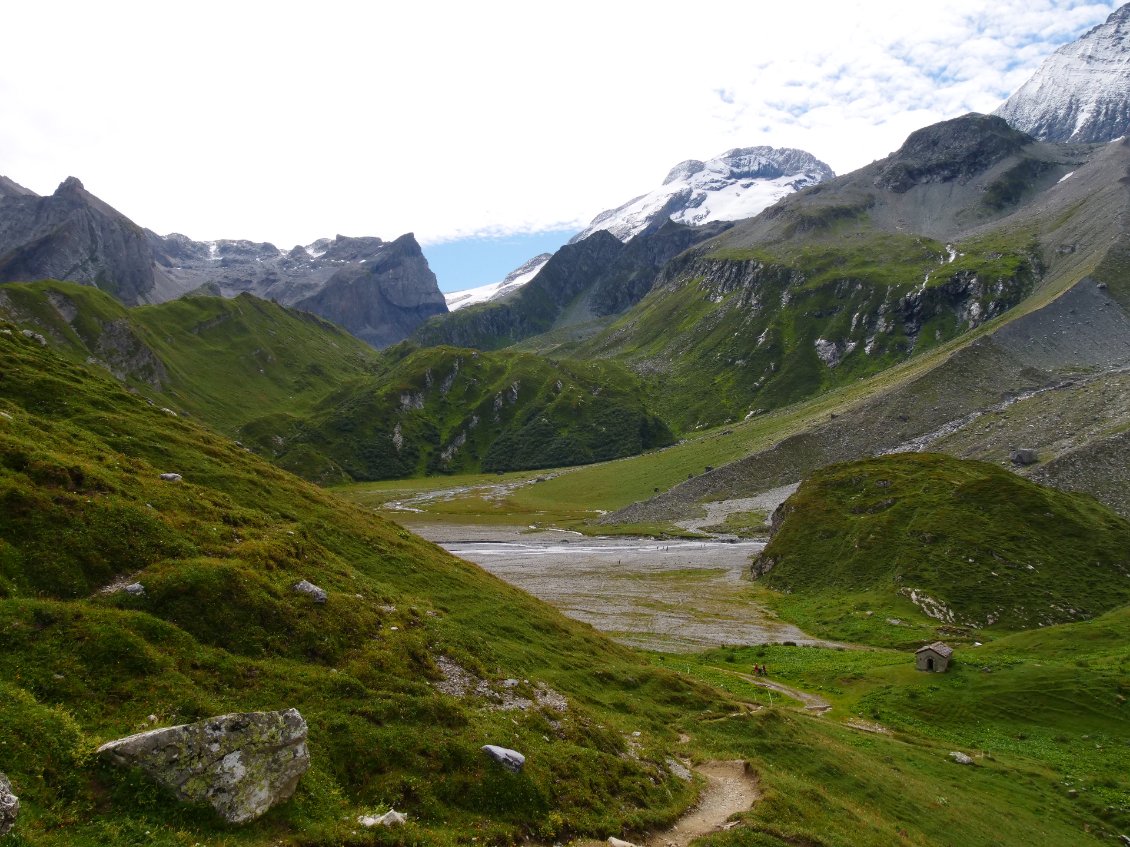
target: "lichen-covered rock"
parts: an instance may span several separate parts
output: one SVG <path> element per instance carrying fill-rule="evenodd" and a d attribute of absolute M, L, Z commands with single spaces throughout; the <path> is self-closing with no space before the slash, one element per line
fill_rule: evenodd
<path fill-rule="evenodd" d="M 20 808 L 18 797 L 14 794 L 11 784 L 5 774 L 0 773 L 0 836 L 5 835 L 13 828 Z"/>
<path fill-rule="evenodd" d="M 99 748 L 98 752 L 116 764 L 139 767 L 157 782 L 173 790 L 179 799 L 189 802 L 209 802 L 226 821 L 242 823 L 256 819 L 274 805 L 289 798 L 309 765 L 306 722 L 295 708 L 283 711 L 227 714 L 196 723 L 148 731 L 110 742 Z"/>
<path fill-rule="evenodd" d="M 293 586 L 293 591 L 304 594 L 312 598 L 316 603 L 323 604 L 327 603 L 327 592 L 323 589 L 304 579 Z"/>
<path fill-rule="evenodd" d="M 949 754 L 949 758 L 956 763 L 964 765 L 973 765 L 974 763 L 973 759 L 965 753 L 954 751 Z"/>
<path fill-rule="evenodd" d="M 524 755 L 514 750 L 494 745 L 488 744 L 480 748 L 485 752 L 496 762 L 506 769 L 514 773 L 518 773 L 522 770 L 525 759 Z"/>

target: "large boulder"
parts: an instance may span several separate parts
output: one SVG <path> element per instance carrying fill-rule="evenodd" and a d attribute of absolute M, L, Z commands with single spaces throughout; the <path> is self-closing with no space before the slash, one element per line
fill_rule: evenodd
<path fill-rule="evenodd" d="M 4 835 L 10 831 L 14 825 L 19 811 L 19 799 L 14 793 L 10 782 L 4 773 L 0 773 L 0 836 Z"/>
<path fill-rule="evenodd" d="M 227 714 L 199 722 L 145 732 L 110 742 L 99 748 L 98 753 L 118 765 L 139 767 L 154 780 L 172 790 L 178 798 L 187 802 L 209 802 L 226 821 L 241 824 L 256 819 L 273 806 L 291 797 L 301 776 L 309 766 L 306 722 L 295 708 L 282 711 Z"/>

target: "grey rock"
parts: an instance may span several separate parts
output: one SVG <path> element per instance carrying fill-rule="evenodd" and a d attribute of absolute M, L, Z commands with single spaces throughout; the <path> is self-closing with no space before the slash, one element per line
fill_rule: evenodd
<path fill-rule="evenodd" d="M 12 785 L 5 774 L 0 773 L 0 836 L 7 834 L 13 827 L 17 818 L 20 806 L 18 798 L 13 792 Z"/>
<path fill-rule="evenodd" d="M 1026 466 L 1034 464 L 1039 461 L 1039 456 L 1036 450 L 1027 448 L 1022 448 L 1012 451 L 1010 457 L 1011 460 L 1015 465 Z"/>
<path fill-rule="evenodd" d="M 393 809 L 379 816 L 365 815 L 357 817 L 357 822 L 362 826 L 369 828 L 377 826 L 384 826 L 388 827 L 397 826 L 401 826 L 407 822 L 407 815 L 403 813 L 398 812 Z"/>
<path fill-rule="evenodd" d="M 323 589 L 304 579 L 293 586 L 293 590 L 311 597 L 316 603 L 325 604 L 328 597 L 327 592 Z"/>
<path fill-rule="evenodd" d="M 46 346 L 47 344 L 46 338 L 41 334 L 29 329 L 25 329 L 21 331 L 22 335 L 40 344 L 40 346 Z"/>
<path fill-rule="evenodd" d="M 179 799 L 188 802 L 208 802 L 229 823 L 244 823 L 258 818 L 273 806 L 292 797 L 300 778 L 309 766 L 306 722 L 295 708 L 283 711 L 227 714 L 196 723 L 148 731 L 107 743 L 98 749 L 98 753 L 117 765 L 138 767 L 158 783 L 172 790 Z"/>
<path fill-rule="evenodd" d="M 156 284 L 152 256 L 146 231 L 86 191 L 78 179 L 69 176 L 48 198 L 31 193 L 0 192 L 0 281 L 28 281 L 49 278 L 66 280 L 91 285 L 105 284 L 118 299 L 129 305 L 150 301 Z"/>
<path fill-rule="evenodd" d="M 137 582 L 124 586 L 123 591 L 128 594 L 135 596 L 146 596 L 146 591 L 143 585 L 138 582 Z"/>
<path fill-rule="evenodd" d="M 522 770 L 525 760 L 525 756 L 517 751 L 495 745 L 488 744 L 480 748 L 485 752 L 496 762 L 506 769 L 514 773 L 518 773 Z"/>
<path fill-rule="evenodd" d="M 639 847 L 635 843 L 614 837 L 609 837 L 607 842 L 610 847 Z"/>
<path fill-rule="evenodd" d="M 161 473 L 159 478 L 165 481 L 178 482 L 182 480 L 182 476 L 178 473 L 167 472 L 169 473 Z"/>
<path fill-rule="evenodd" d="M 973 765 L 974 763 L 973 759 L 966 754 L 955 751 L 950 753 L 949 754 L 949 758 L 956 763 L 963 765 Z"/>

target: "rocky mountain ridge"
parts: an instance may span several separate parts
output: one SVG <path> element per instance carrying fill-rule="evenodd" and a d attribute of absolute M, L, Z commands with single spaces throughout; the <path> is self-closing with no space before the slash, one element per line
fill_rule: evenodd
<path fill-rule="evenodd" d="M 410 232 L 389 243 L 374 237 L 353 238 L 340 235 L 284 251 L 271 244 L 239 240 L 198 242 L 176 233 L 164 237 L 141 227 L 86 190 L 79 180 L 70 176 L 51 196 L 41 197 L 6 178 L 0 181 L 0 281 L 30 281 L 47 277 L 101 287 L 126 305 L 164 302 L 200 288 L 229 298 L 244 292 L 316 313 L 338 323 L 378 348 L 399 341 L 427 317 L 446 312 L 443 296 L 414 236 Z"/>
<path fill-rule="evenodd" d="M 1063 142 L 1106 142 L 1130 133 L 1130 3 L 1112 13 L 1104 24 L 1094 28 L 1078 39 L 1060 48 L 1042 64 L 1035 74 L 994 113 L 1004 118 L 1014 127 L 1044 141 Z"/>

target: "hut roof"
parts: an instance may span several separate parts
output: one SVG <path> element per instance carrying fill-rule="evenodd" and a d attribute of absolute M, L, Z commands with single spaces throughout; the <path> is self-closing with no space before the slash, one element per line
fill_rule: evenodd
<path fill-rule="evenodd" d="M 944 643 L 939 641 L 922 647 L 916 650 L 916 654 L 928 650 L 930 650 L 945 658 L 949 658 L 953 654 L 953 649 Z"/>

